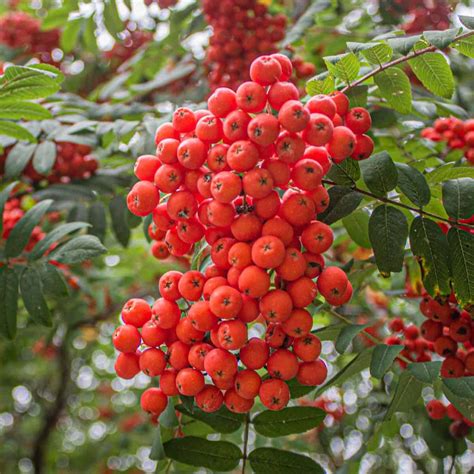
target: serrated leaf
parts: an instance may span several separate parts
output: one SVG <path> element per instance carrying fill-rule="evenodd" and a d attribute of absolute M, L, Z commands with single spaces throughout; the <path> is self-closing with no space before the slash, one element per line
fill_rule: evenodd
<path fill-rule="evenodd" d="M 63 274 L 57 267 L 49 263 L 45 263 L 38 268 L 43 288 L 44 294 L 49 296 L 56 297 L 60 297 L 68 295 L 69 292 L 68 287 Z"/>
<path fill-rule="evenodd" d="M 451 290 L 450 285 L 450 271 L 449 250 L 447 238 L 440 228 L 434 221 L 417 216 L 413 221 L 410 228 L 410 245 L 413 253 L 422 260 L 424 286 L 430 295 L 435 296 L 439 294 L 446 295 L 450 294 Z"/>
<path fill-rule="evenodd" d="M 7 185 L 0 193 L 0 237 L 3 233 L 3 215 L 5 204 L 10 197 L 10 195 L 12 191 L 18 183 L 19 182 L 15 181 Z"/>
<path fill-rule="evenodd" d="M 28 257 L 30 261 L 36 260 L 42 257 L 45 252 L 55 243 L 59 242 L 63 237 L 78 230 L 89 226 L 89 224 L 85 222 L 72 222 L 70 223 L 62 224 L 58 226 L 47 234 L 42 240 L 38 242 L 30 253 Z"/>
<path fill-rule="evenodd" d="M 35 142 L 36 138 L 24 127 L 16 123 L 7 121 L 0 120 L 0 135 L 7 136 L 15 138 L 19 140 L 23 140 L 31 142 Z"/>
<path fill-rule="evenodd" d="M 36 144 L 29 144 L 17 143 L 10 151 L 8 154 L 5 165 L 5 177 L 8 179 L 19 176 L 24 169 L 27 165 L 33 155 L 36 148 Z"/>
<path fill-rule="evenodd" d="M 49 255 L 49 259 L 52 260 L 68 264 L 79 263 L 86 260 L 94 258 L 106 252 L 106 248 L 101 243 L 97 237 L 90 235 L 82 235 L 84 236 L 79 236 L 72 239 L 58 247 Z"/>
<path fill-rule="evenodd" d="M 40 105 L 36 103 L 28 102 L 15 102 L 17 103 L 3 104 L 0 108 L 0 119 L 21 120 L 37 120 L 46 119 L 51 117 L 51 113 L 46 109 Z"/>
<path fill-rule="evenodd" d="M 18 296 L 18 287 L 19 283 L 16 271 L 6 266 L 2 266 L 0 269 L 0 300 L 2 303 L 2 310 L 0 313 L 0 333 L 8 339 L 14 339 L 16 334 L 17 324 Z"/>
<path fill-rule="evenodd" d="M 459 32 L 459 28 L 452 28 L 446 30 L 440 31 L 436 30 L 426 31 L 423 32 L 423 37 L 431 44 L 439 49 L 444 49 L 450 45 L 454 40 Z"/>
<path fill-rule="evenodd" d="M 207 468 L 214 472 L 219 471 L 229 471 L 235 468 L 239 463 L 242 456 L 241 450 L 235 445 L 227 441 L 210 441 L 206 439 L 190 436 L 179 438 L 172 439 L 164 443 L 164 449 L 167 457 L 182 463 L 194 466 Z"/>
<path fill-rule="evenodd" d="M 438 361 L 434 362 L 420 362 L 408 364 L 407 369 L 410 373 L 416 377 L 419 381 L 430 384 L 434 384 L 439 375 L 441 366 L 441 362 Z"/>
<path fill-rule="evenodd" d="M 305 11 L 298 19 L 294 25 L 290 28 L 282 42 L 281 47 L 284 48 L 284 47 L 294 43 L 300 39 L 315 22 L 317 14 L 324 11 L 331 6 L 330 0 L 313 0 Z"/>
<path fill-rule="evenodd" d="M 335 81 L 333 75 L 327 74 L 325 78 L 321 80 L 314 77 L 310 79 L 306 82 L 306 91 L 310 96 L 314 96 L 320 94 L 330 94 L 335 88 Z"/>
<path fill-rule="evenodd" d="M 340 386 L 342 383 L 369 367 L 370 363 L 373 353 L 374 347 L 368 347 L 358 354 L 334 376 L 324 385 L 317 390 L 314 398 L 316 398 L 323 393 L 328 389 L 336 384 Z"/>
<path fill-rule="evenodd" d="M 260 413 L 252 419 L 252 423 L 256 431 L 260 434 L 266 437 L 273 437 L 286 436 L 292 434 L 302 433 L 319 426 L 326 416 L 326 412 L 318 408 L 312 407 L 288 407 L 278 411 L 273 411 L 267 410 Z"/>
<path fill-rule="evenodd" d="M 358 245 L 364 248 L 368 249 L 372 247 L 370 242 L 368 230 L 369 221 L 370 217 L 368 213 L 363 210 L 357 210 L 349 215 L 343 218 L 342 222 L 352 240 Z"/>
<path fill-rule="evenodd" d="M 423 387 L 423 383 L 421 382 L 409 372 L 403 372 L 400 377 L 391 402 L 385 416 L 385 420 L 391 419 L 396 412 L 407 411 L 417 403 L 421 396 L 421 391 Z"/>
<path fill-rule="evenodd" d="M 161 431 L 161 426 L 157 426 L 154 433 L 152 445 L 149 457 L 151 460 L 158 461 L 166 458 L 166 456 L 162 440 Z"/>
<path fill-rule="evenodd" d="M 382 274 L 388 274 L 391 272 L 401 272 L 403 264 L 404 249 L 408 234 L 408 224 L 405 215 L 399 210 L 392 206 L 380 205 L 372 213 L 369 220 L 369 236 L 374 252 L 376 263 L 379 270 Z"/>
<path fill-rule="evenodd" d="M 413 71 L 422 84 L 431 92 L 439 96 L 447 98 L 451 98 L 454 92 L 454 78 L 450 67 L 445 57 L 440 52 L 430 52 L 418 56 L 408 61 Z"/>
<path fill-rule="evenodd" d="M 106 211 L 104 206 L 102 202 L 96 201 L 91 204 L 88 211 L 89 215 L 88 220 L 91 225 L 89 233 L 98 237 L 102 242 L 104 239 L 107 227 Z"/>
<path fill-rule="evenodd" d="M 45 140 L 38 145 L 35 150 L 32 163 L 34 168 L 39 174 L 46 175 L 50 172 L 55 162 L 56 158 L 56 145 L 52 141 Z"/>
<path fill-rule="evenodd" d="M 386 151 L 375 154 L 360 163 L 363 179 L 369 190 L 378 196 L 383 196 L 396 187 L 398 180 L 398 174 L 397 169 L 390 156 Z"/>
<path fill-rule="evenodd" d="M 60 39 L 60 45 L 62 50 L 67 53 L 71 52 L 77 44 L 77 40 L 83 23 L 83 18 L 76 18 L 67 22 L 62 32 Z"/>
<path fill-rule="evenodd" d="M 26 267 L 23 271 L 20 278 L 20 289 L 22 298 L 26 309 L 30 316 L 38 323 L 47 326 L 52 326 L 51 314 L 44 297 L 43 292 L 42 285 L 39 273 L 35 267 Z"/>
<path fill-rule="evenodd" d="M 466 219 L 472 216 L 474 208 L 474 179 L 470 178 L 461 178 L 445 181 L 442 186 L 442 197 L 443 205 L 448 215 L 449 216 L 455 219 Z"/>
<path fill-rule="evenodd" d="M 356 191 L 344 186 L 333 186 L 328 191 L 329 197 L 330 199 L 328 208 L 322 213 L 317 215 L 319 220 L 327 224 L 331 224 L 344 217 L 352 213 L 359 205 L 362 200 L 362 195 Z"/>
<path fill-rule="evenodd" d="M 46 200 L 39 203 L 25 213 L 12 230 L 7 240 L 5 247 L 5 255 L 7 258 L 11 258 L 19 256 L 29 242 L 34 227 L 36 226 L 52 204 L 52 200 Z"/>
<path fill-rule="evenodd" d="M 109 202 L 109 209 L 112 220 L 112 227 L 114 234 L 119 242 L 125 247 L 127 246 L 130 238 L 130 229 L 128 225 L 127 226 L 126 214 L 128 210 L 124 196 L 116 196 Z"/>
<path fill-rule="evenodd" d="M 346 93 L 347 98 L 349 99 L 350 107 L 366 107 L 368 98 L 368 85 L 358 85 L 349 89 Z M 348 161 L 353 161 L 351 160 L 345 160 Z"/>
<path fill-rule="evenodd" d="M 341 55 L 335 56 L 328 56 L 323 58 L 328 69 L 331 74 L 348 84 L 357 78 L 358 73 L 360 69 L 360 63 L 357 57 L 354 53 L 346 53 Z"/>
<path fill-rule="evenodd" d="M 469 36 L 469 37 L 457 40 L 451 45 L 453 47 L 462 54 L 470 58 L 474 58 L 474 36 Z"/>
<path fill-rule="evenodd" d="M 418 43 L 421 38 L 421 35 L 416 35 L 414 36 L 406 36 L 391 38 L 387 39 L 387 42 L 394 51 L 403 55 L 405 55 Z"/>
<path fill-rule="evenodd" d="M 398 355 L 404 349 L 404 345 L 392 345 L 380 344 L 375 347 L 370 367 L 370 372 L 373 377 L 381 379 L 391 366 Z"/>
<path fill-rule="evenodd" d="M 443 378 L 442 388 L 444 393 L 451 402 L 463 415 L 471 421 L 474 421 L 474 376 L 467 376 L 469 377 L 451 378 Z"/>
<path fill-rule="evenodd" d="M 237 431 L 242 425 L 245 419 L 245 415 L 230 412 L 225 406 L 221 407 L 218 411 L 211 413 L 204 412 L 197 407 L 193 407 L 191 410 L 183 404 L 179 404 L 174 408 L 181 413 L 194 419 L 201 421 L 220 433 L 228 434 Z"/>
<path fill-rule="evenodd" d="M 250 453 L 248 458 L 253 471 L 257 474 L 287 474 L 291 472 L 295 472 L 317 474 L 325 472 L 322 467 L 309 457 L 299 454 L 274 448 L 263 447 L 256 449 Z"/>
<path fill-rule="evenodd" d="M 410 113 L 412 109 L 412 97 L 410 80 L 406 74 L 402 69 L 395 67 L 391 67 L 375 75 L 374 80 L 379 89 L 381 96 L 386 99 L 390 106 L 398 112 L 404 114 Z"/>
<path fill-rule="evenodd" d="M 453 289 L 459 304 L 463 306 L 474 303 L 474 236 L 468 232 L 459 229 L 455 227 L 450 227 L 448 234 L 449 255 L 451 264 L 453 283 Z"/>
<path fill-rule="evenodd" d="M 386 62 L 387 62 L 392 58 L 393 52 L 392 48 L 386 43 L 378 43 L 371 47 L 363 50 L 361 53 L 371 64 L 377 65 L 381 65 Z"/>
<path fill-rule="evenodd" d="M 430 188 L 423 174 L 415 168 L 409 165 L 402 163 L 395 163 L 398 173 L 398 186 L 405 195 L 415 204 L 421 207 L 425 206 L 429 203 L 431 196 Z"/>
<path fill-rule="evenodd" d="M 336 350 L 341 354 L 345 352 L 345 351 L 349 346 L 353 339 L 362 331 L 366 328 L 370 326 L 370 324 L 364 324 L 360 325 L 356 324 L 351 324 L 345 326 L 341 331 L 336 341 L 335 346 Z"/>
<path fill-rule="evenodd" d="M 458 18 L 463 25 L 467 28 L 471 30 L 474 30 L 474 16 L 472 16 L 458 15 Z"/>
<path fill-rule="evenodd" d="M 331 180 L 340 185 L 352 185 L 360 178 L 361 174 L 359 165 L 357 161 L 352 159 L 348 159 L 338 164 L 334 162 L 326 176 Z"/>
<path fill-rule="evenodd" d="M 462 178 L 467 177 L 474 178 L 474 167 L 452 167 L 455 165 L 452 163 L 448 163 L 441 166 L 426 175 L 427 180 L 431 184 L 435 184 L 452 179 Z"/>

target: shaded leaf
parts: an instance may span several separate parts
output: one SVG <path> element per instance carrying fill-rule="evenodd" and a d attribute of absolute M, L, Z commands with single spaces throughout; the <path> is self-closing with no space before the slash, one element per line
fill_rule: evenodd
<path fill-rule="evenodd" d="M 38 323 L 47 326 L 52 326 L 51 314 L 44 297 L 42 285 L 39 273 L 34 267 L 25 267 L 20 278 L 20 289 L 22 298 L 26 309 L 30 316 Z"/>
<path fill-rule="evenodd" d="M 412 166 L 402 163 L 396 163 L 396 167 L 398 172 L 398 186 L 405 195 L 415 204 L 422 207 L 428 204 L 431 197 L 431 192 L 425 177 L 422 173 Z"/>
<path fill-rule="evenodd" d="M 18 143 L 9 151 L 5 165 L 5 178 L 10 179 L 16 177 L 18 177 L 27 165 L 33 155 L 36 148 L 36 144 L 28 144 Z"/>
<path fill-rule="evenodd" d="M 444 378 L 442 386 L 444 393 L 453 405 L 467 418 L 471 421 L 474 421 L 474 376 L 467 376 L 469 377 L 451 378 Z"/>
<path fill-rule="evenodd" d="M 410 373 L 416 377 L 419 381 L 430 384 L 433 384 L 439 376 L 441 366 L 441 362 L 438 361 L 434 362 L 420 362 L 408 364 L 407 369 Z"/>
<path fill-rule="evenodd" d="M 386 151 L 375 154 L 360 163 L 363 179 L 368 188 L 375 194 L 378 196 L 382 196 L 395 188 L 398 181 L 398 174 L 397 169 L 390 156 Z"/>
<path fill-rule="evenodd" d="M 474 208 L 474 179 L 470 178 L 459 178 L 445 181 L 442 186 L 442 195 L 443 205 L 448 215 L 449 216 L 455 219 L 466 219 L 472 216 Z"/>
<path fill-rule="evenodd" d="M 415 376 L 408 372 L 403 372 L 400 377 L 391 402 L 386 413 L 385 418 L 386 420 L 392 418 L 396 412 L 407 411 L 415 405 L 420 398 L 423 385 Z"/>
<path fill-rule="evenodd" d="M 336 341 L 335 346 L 336 350 L 341 354 L 345 352 L 345 351 L 349 346 L 352 341 L 361 331 L 370 326 L 370 324 L 364 324 L 360 325 L 356 324 L 352 324 L 350 325 L 346 325 L 341 331 Z"/>
<path fill-rule="evenodd" d="M 382 378 L 385 373 L 386 373 L 393 363 L 398 354 L 404 349 L 404 345 L 392 345 L 380 344 L 375 347 L 370 367 L 370 371 L 372 376 L 378 378 Z"/>
<path fill-rule="evenodd" d="M 368 230 L 369 222 L 370 217 L 368 213 L 363 210 L 357 210 L 349 215 L 344 217 L 342 221 L 349 235 L 354 242 L 358 245 L 362 247 L 367 249 L 372 247 L 370 242 Z"/>
<path fill-rule="evenodd" d="M 44 295 L 55 297 L 60 297 L 68 295 L 69 291 L 69 288 L 65 280 L 63 273 L 56 266 L 49 263 L 45 263 L 38 268 L 43 288 Z"/>
<path fill-rule="evenodd" d="M 16 334 L 17 324 L 18 296 L 18 287 L 19 283 L 16 271 L 6 266 L 2 266 L 0 269 L 0 300 L 2 303 L 2 310 L 0 313 L 0 333 L 5 337 L 13 340 Z"/>
<path fill-rule="evenodd" d="M 328 191 L 330 200 L 328 208 L 322 213 L 317 215 L 319 220 L 327 224 L 331 224 L 344 217 L 352 213 L 359 205 L 362 200 L 362 195 L 348 187 L 342 186 L 333 186 Z"/>
<path fill-rule="evenodd" d="M 299 454 L 274 448 L 268 448 L 264 447 L 256 449 L 250 453 L 248 458 L 253 471 L 257 474 L 287 474 L 291 472 L 310 473 L 315 474 L 324 473 L 322 467 L 309 457 Z"/>
<path fill-rule="evenodd" d="M 39 174 L 46 175 L 50 172 L 55 162 L 56 158 L 56 145 L 52 141 L 45 140 L 38 145 L 35 150 L 32 162 L 34 168 Z"/>
<path fill-rule="evenodd" d="M 204 422 L 218 432 L 228 434 L 237 431 L 242 425 L 245 419 L 245 415 L 230 412 L 224 405 L 218 411 L 211 413 L 207 413 L 194 406 L 192 411 L 182 403 L 174 407 L 181 413 L 194 419 Z"/>
<path fill-rule="evenodd" d="M 130 238 L 130 229 L 127 223 L 126 215 L 128 210 L 125 198 L 122 196 L 116 196 L 109 202 L 109 210 L 111 215 L 112 221 L 112 227 L 114 234 L 119 242 L 125 247 L 127 246 Z"/>
<path fill-rule="evenodd" d="M 78 263 L 99 256 L 107 251 L 98 238 L 91 235 L 82 235 L 74 238 L 56 248 L 49 256 L 49 259 L 68 264 Z"/>

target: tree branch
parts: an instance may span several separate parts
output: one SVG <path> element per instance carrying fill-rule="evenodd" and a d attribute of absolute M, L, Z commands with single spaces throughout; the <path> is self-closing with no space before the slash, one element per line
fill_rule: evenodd
<path fill-rule="evenodd" d="M 247 412 L 246 416 L 244 432 L 244 438 L 243 443 L 244 441 L 243 452 L 243 462 L 242 467 L 241 474 L 245 474 L 246 463 L 247 459 L 248 445 L 249 430 L 250 422 L 250 416 Z"/>
<path fill-rule="evenodd" d="M 377 68 L 372 70 L 368 73 L 358 79 L 350 84 L 346 86 L 340 91 L 344 93 L 353 88 L 363 83 L 367 80 L 381 72 L 389 68 L 417 57 L 424 54 L 437 51 L 439 48 L 432 45 L 416 51 L 414 51 L 406 55 L 386 63 Z M 467 38 L 474 35 L 474 30 L 467 32 L 455 37 L 454 42 Z"/>

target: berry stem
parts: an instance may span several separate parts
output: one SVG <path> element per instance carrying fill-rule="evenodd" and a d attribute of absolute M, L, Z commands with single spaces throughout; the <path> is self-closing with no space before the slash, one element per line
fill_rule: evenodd
<path fill-rule="evenodd" d="M 451 220 L 434 214 L 425 210 L 408 205 L 383 196 L 378 196 L 370 192 L 353 185 L 351 188 L 359 193 L 385 203 L 391 204 L 411 211 L 423 216 L 428 216 L 440 221 L 448 223 L 452 226 L 459 227 L 474 227 L 473 224 L 466 223 L 460 224 L 456 222 Z M 322 184 L 334 185 L 338 185 L 334 181 L 328 180 L 322 180 Z"/>
<path fill-rule="evenodd" d="M 246 415 L 244 431 L 244 437 L 243 444 L 244 442 L 243 451 L 243 460 L 241 474 L 245 474 L 246 463 L 247 459 L 248 443 L 249 432 L 250 422 L 250 415 L 248 412 Z"/>
<path fill-rule="evenodd" d="M 340 91 L 344 93 L 353 88 L 363 83 L 367 80 L 381 72 L 389 68 L 397 65 L 419 56 L 430 52 L 434 52 L 439 49 L 435 46 L 432 45 L 418 50 L 417 51 L 413 51 L 406 55 L 386 63 L 374 69 L 368 73 L 362 76 L 350 84 L 346 86 Z M 474 29 L 473 31 L 469 31 L 455 37 L 453 43 L 460 40 L 467 38 L 474 35 Z"/>
<path fill-rule="evenodd" d="M 353 322 L 349 320 L 349 319 L 337 312 L 331 307 L 327 307 L 326 310 L 328 312 L 333 316 L 348 324 L 353 324 Z M 372 342 L 378 345 L 384 343 L 384 341 L 376 337 L 369 333 L 364 330 L 365 331 L 362 331 L 364 336 L 366 337 Z M 396 357 L 409 365 L 410 364 L 414 362 L 413 361 L 400 354 Z"/>

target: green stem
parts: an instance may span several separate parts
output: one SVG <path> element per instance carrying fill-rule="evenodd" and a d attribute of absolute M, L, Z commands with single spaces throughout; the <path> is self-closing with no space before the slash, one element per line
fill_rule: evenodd
<path fill-rule="evenodd" d="M 389 68 L 397 65 L 419 56 L 430 52 L 434 52 L 439 49 L 435 46 L 432 45 L 412 52 L 406 55 L 386 63 L 379 67 L 362 76 L 358 79 L 345 87 L 340 91 L 344 93 L 353 88 L 363 83 L 367 80 L 381 72 Z M 474 30 L 462 34 L 454 38 L 453 43 L 460 40 L 467 38 L 474 35 Z"/>

